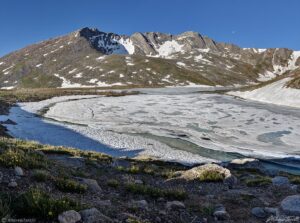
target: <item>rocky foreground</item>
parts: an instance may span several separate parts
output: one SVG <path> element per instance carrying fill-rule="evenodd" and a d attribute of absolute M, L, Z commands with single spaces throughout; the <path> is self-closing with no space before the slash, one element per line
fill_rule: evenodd
<path fill-rule="evenodd" d="M 130 159 L 122 158 L 117 159 L 101 153 L 91 152 L 62 147 L 56 147 L 8 138 L 4 128 L 0 132 L 6 138 L 0 138 L 0 218 L 12 222 L 23 220 L 39 222 L 59 222 L 63 223 L 82 222 L 88 223 L 95 222 L 163 222 L 239 222 L 300 222 L 300 176 L 265 170 L 258 160 L 252 159 L 235 160 L 229 163 L 219 164 L 209 164 L 189 167 L 178 164 L 153 160 L 149 158 Z M 75 94 L 74 90 L 52 91 L 54 90 L 44 90 L 25 92 L 0 92 L 0 115 L 8 112 L 11 105 L 19 101 L 35 101 L 57 96 Z M 117 95 L 107 92 L 98 92 L 110 96 L 122 96 L 124 92 Z M 90 92 L 76 92 L 76 94 L 89 94 Z"/>
<path fill-rule="evenodd" d="M 300 222 L 300 177 L 283 173 L 265 170 L 258 160 L 252 159 L 235 160 L 226 164 L 208 164 L 192 167 L 188 167 L 173 163 L 152 160 L 148 158 L 132 159 L 123 158 L 117 159 L 103 154 L 61 147 L 48 146 L 14 139 L 2 138 L 0 142 L 0 185 L 1 191 L 0 204 L 0 218 L 13 219 L 34 219 L 38 222 L 53 222 L 68 223 L 83 222 L 87 223 L 98 222 L 223 222 Z"/>

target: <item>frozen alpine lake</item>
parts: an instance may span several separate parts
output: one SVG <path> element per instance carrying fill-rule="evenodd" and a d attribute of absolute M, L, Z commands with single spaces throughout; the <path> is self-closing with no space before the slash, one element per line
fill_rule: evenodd
<path fill-rule="evenodd" d="M 300 153 L 300 110 L 291 108 L 241 100 L 227 95 L 190 90 L 179 90 L 174 89 L 144 90 L 144 94 L 119 97 L 83 96 L 60 97 L 38 102 L 20 103 L 18 107 L 12 107 L 9 117 L 2 117 L 2 119 L 9 118 L 17 123 L 17 125 L 7 125 L 11 134 L 20 138 L 34 140 L 44 143 L 56 145 L 63 145 L 104 152 L 116 156 L 133 156 L 147 155 L 166 160 L 176 161 L 188 164 L 219 160 L 228 160 L 236 157 L 245 156 L 270 158 L 299 157 Z M 44 118 L 37 117 L 35 114 L 43 111 Z"/>

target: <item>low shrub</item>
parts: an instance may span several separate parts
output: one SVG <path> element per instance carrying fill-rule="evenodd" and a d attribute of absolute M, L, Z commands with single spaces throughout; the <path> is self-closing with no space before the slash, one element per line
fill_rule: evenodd
<path fill-rule="evenodd" d="M 289 178 L 290 182 L 293 184 L 300 184 L 300 176 L 293 176 Z"/>
<path fill-rule="evenodd" d="M 187 198 L 187 194 L 185 190 L 181 189 L 161 189 L 157 187 L 155 187 L 144 185 L 130 183 L 126 185 L 126 190 L 132 193 L 137 194 L 147 195 L 154 198 L 163 197 L 170 199 L 172 199 L 183 200 Z"/>
<path fill-rule="evenodd" d="M 219 182 L 223 181 L 225 177 L 224 174 L 221 173 L 217 171 L 211 170 L 207 170 L 203 171 L 199 177 L 199 180 L 202 182 Z"/>
<path fill-rule="evenodd" d="M 82 207 L 80 203 L 74 201 L 67 198 L 55 199 L 51 198 L 48 194 L 38 189 L 30 189 L 30 190 L 20 195 L 13 203 L 13 209 L 15 214 L 19 217 L 25 217 L 41 219 L 46 220 L 51 220 L 56 219 L 59 214 L 65 211 L 70 210 L 76 210 L 78 211 L 82 209 Z"/>
<path fill-rule="evenodd" d="M 271 184 L 272 182 L 270 177 L 262 176 L 257 176 L 257 177 L 252 179 L 248 179 L 245 181 L 247 186 L 251 187 L 260 186 L 265 186 Z"/>
<path fill-rule="evenodd" d="M 70 179 L 60 178 L 58 178 L 55 180 L 55 184 L 58 189 L 63 192 L 79 193 L 83 193 L 87 190 L 87 186 Z"/>
<path fill-rule="evenodd" d="M 208 217 L 213 215 L 214 209 L 215 209 L 213 205 L 204 205 L 200 207 L 200 212 L 202 216 Z"/>
<path fill-rule="evenodd" d="M 118 181 L 114 179 L 111 179 L 107 181 L 107 185 L 111 187 L 116 188 L 119 186 L 119 181 Z"/>
<path fill-rule="evenodd" d="M 35 170 L 32 175 L 32 178 L 38 182 L 43 182 L 47 181 L 50 177 L 50 175 L 47 171 L 41 170 Z"/>
<path fill-rule="evenodd" d="M 48 162 L 47 161 L 44 156 L 41 155 L 32 151 L 25 151 L 18 149 L 8 149 L 6 150 L 0 154 L 0 164 L 6 167 L 11 167 L 18 166 L 29 169 L 34 168 L 44 168 L 46 167 Z"/>
<path fill-rule="evenodd" d="M 12 199 L 10 195 L 6 193 L 1 193 L 0 196 L 0 219 L 9 218 L 11 215 L 12 210 L 11 209 L 11 201 Z"/>

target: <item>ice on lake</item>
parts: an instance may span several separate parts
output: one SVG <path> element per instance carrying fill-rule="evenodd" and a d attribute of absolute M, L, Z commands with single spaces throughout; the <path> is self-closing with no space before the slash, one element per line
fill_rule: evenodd
<path fill-rule="evenodd" d="M 176 93 L 168 91 L 149 91 L 145 94 L 120 97 L 112 97 L 92 96 L 85 98 L 68 97 L 56 98 L 40 102 L 23 103 L 16 107 L 12 108 L 9 118 L 15 121 L 19 124 L 7 126 L 13 135 L 22 138 L 36 140 L 47 144 L 74 146 L 83 149 L 91 149 L 119 156 L 125 155 L 129 156 L 148 155 L 163 159 L 188 163 L 196 163 L 230 158 L 236 153 L 247 156 L 268 157 L 277 157 L 296 156 L 300 154 L 300 110 L 285 107 L 275 106 L 240 100 L 230 96 L 211 93 L 180 92 Z M 42 119 L 32 114 L 48 106 L 50 107 L 44 115 L 48 119 Z"/>

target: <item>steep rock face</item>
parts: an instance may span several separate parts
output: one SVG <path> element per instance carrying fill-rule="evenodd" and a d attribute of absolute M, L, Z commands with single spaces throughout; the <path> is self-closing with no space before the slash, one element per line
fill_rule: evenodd
<path fill-rule="evenodd" d="M 157 32 L 137 33 L 129 36 L 103 32 L 96 29 L 84 28 L 70 34 L 45 41 L 29 46 L 0 58 L 0 88 L 7 89 L 13 88 L 52 87 L 107 87 L 119 85 L 128 86 L 155 86 L 188 85 L 197 84 L 230 86 L 237 85 L 251 85 L 272 80 L 281 75 L 294 75 L 296 81 L 291 80 L 290 87 L 298 87 L 297 70 L 300 64 L 300 53 L 287 49 L 267 49 L 241 48 L 235 45 L 226 43 L 218 43 L 211 39 L 195 32 L 187 32 L 177 35 L 166 34 Z"/>

